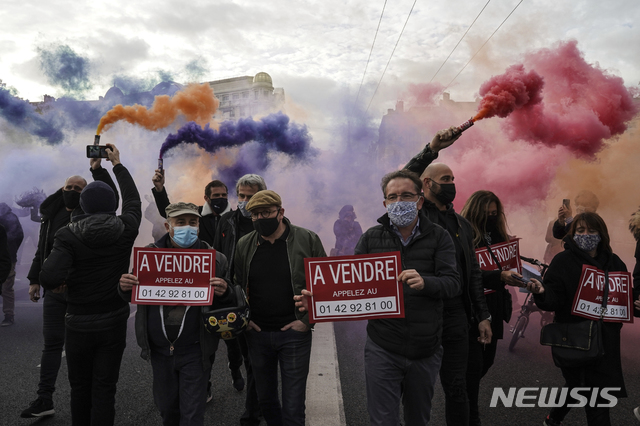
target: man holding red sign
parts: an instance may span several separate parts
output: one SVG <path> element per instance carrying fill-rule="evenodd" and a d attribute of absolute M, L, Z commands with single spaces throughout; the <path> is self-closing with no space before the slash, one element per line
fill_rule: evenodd
<path fill-rule="evenodd" d="M 404 283 L 404 297 L 405 319 L 391 318 L 370 320 L 367 327 L 367 339 L 365 347 L 365 368 L 368 408 L 371 425 L 390 425 L 399 423 L 399 408 L 401 396 L 404 408 L 405 425 L 428 425 L 435 381 L 439 373 L 443 350 L 441 344 L 443 305 L 442 299 L 460 294 L 460 283 L 455 260 L 455 249 L 451 238 L 444 229 L 430 221 L 421 209 L 424 200 L 420 194 L 422 183 L 417 175 L 406 170 L 386 174 L 382 180 L 382 187 L 387 213 L 377 221 L 381 224 L 366 230 L 355 248 L 355 254 L 401 251 L 403 270 L 397 279 Z"/>
<path fill-rule="evenodd" d="M 207 332 L 203 322 L 200 306 L 185 306 L 184 300 L 177 306 L 170 306 L 168 300 L 165 305 L 139 304 L 136 313 L 135 328 L 137 342 L 142 349 L 141 358 L 151 361 L 153 372 L 153 387 L 154 401 L 160 412 L 164 426 L 182 424 L 203 425 L 207 394 L 207 384 L 210 376 L 211 366 L 210 357 L 214 354 L 220 338 Z M 196 204 L 180 202 L 166 206 L 167 222 L 165 226 L 168 232 L 159 240 L 148 246 L 154 248 L 212 250 L 209 244 L 198 238 L 198 229 L 200 215 Z M 213 307 L 217 308 L 233 304 L 233 299 L 227 283 L 228 272 L 227 259 L 222 253 L 215 252 L 215 277 L 211 277 L 209 282 L 214 291 Z M 130 301 L 135 287 L 146 283 L 139 281 L 137 276 L 132 274 L 123 274 L 120 280 L 119 291 L 124 300 Z M 137 269 L 142 268 L 137 263 Z"/>

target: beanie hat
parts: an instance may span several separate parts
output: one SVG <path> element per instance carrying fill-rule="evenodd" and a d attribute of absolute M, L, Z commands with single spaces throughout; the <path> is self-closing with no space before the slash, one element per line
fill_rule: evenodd
<path fill-rule="evenodd" d="M 104 182 L 99 181 L 95 181 L 88 184 L 81 193 L 80 198 L 80 205 L 85 214 L 110 213 L 114 213 L 117 207 L 115 194 L 112 188 Z"/>

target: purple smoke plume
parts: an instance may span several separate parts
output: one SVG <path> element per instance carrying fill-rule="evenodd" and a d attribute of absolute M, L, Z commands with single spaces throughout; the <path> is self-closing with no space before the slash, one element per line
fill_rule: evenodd
<path fill-rule="evenodd" d="M 18 206 L 25 208 L 37 208 L 47 197 L 44 191 L 34 187 L 33 190 L 25 192 L 16 197 L 15 201 Z"/>
<path fill-rule="evenodd" d="M 12 96 L 8 90 L 0 88 L 0 116 L 6 119 L 12 125 L 28 132 L 29 133 L 46 139 L 49 144 L 55 144 L 60 143 L 63 139 L 63 134 L 58 125 L 53 122 L 53 120 L 44 118 L 35 111 L 34 107 L 27 102 Z"/>
<path fill-rule="evenodd" d="M 160 150 L 160 158 L 163 158 L 166 153 L 177 146 L 184 143 L 196 144 L 209 153 L 214 153 L 223 148 L 242 146 L 235 163 L 231 166 L 220 170 L 220 174 L 229 181 L 233 181 L 247 173 L 259 173 L 267 168 L 270 161 L 268 155 L 271 151 L 284 153 L 297 160 L 307 160 L 316 154 L 316 150 L 311 147 L 311 139 L 306 126 L 291 123 L 288 116 L 280 112 L 263 118 L 259 121 L 255 121 L 251 118 L 240 119 L 236 122 L 228 121 L 221 123 L 219 131 L 212 129 L 207 125 L 203 128 L 194 122 L 189 122 L 179 129 L 176 134 L 171 134 L 167 137 Z"/>

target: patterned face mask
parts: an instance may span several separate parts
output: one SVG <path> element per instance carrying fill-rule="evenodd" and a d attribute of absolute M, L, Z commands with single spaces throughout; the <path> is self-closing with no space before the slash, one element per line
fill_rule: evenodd
<path fill-rule="evenodd" d="M 418 215 L 417 202 L 419 201 L 399 201 L 387 205 L 387 212 L 391 221 L 396 227 L 401 228 L 408 226 Z"/>
<path fill-rule="evenodd" d="M 600 234 L 576 234 L 573 238 L 576 243 L 580 249 L 584 251 L 589 252 L 597 248 L 601 240 Z"/>

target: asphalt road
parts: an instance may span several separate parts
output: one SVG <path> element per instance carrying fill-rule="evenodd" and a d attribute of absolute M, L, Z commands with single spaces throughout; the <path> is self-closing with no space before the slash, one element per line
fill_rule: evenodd
<path fill-rule="evenodd" d="M 56 415 L 42 419 L 20 419 L 19 414 L 36 397 L 42 341 L 41 328 L 42 321 L 41 314 L 42 304 L 29 302 L 27 297 L 26 266 L 20 266 L 16 286 L 16 322 L 14 326 L 0 328 L 0 425 L 70 425 L 69 396 L 66 362 L 61 367 L 54 399 Z M 494 387 L 559 387 L 563 382 L 559 370 L 554 366 L 548 349 L 540 347 L 538 340 L 540 326 L 538 313 L 533 315 L 525 336 L 512 353 L 507 350 L 508 341 L 500 341 L 495 364 L 481 384 L 481 415 L 485 425 L 540 425 L 547 413 L 547 408 L 490 408 L 489 404 Z M 345 424 L 351 426 L 367 425 L 366 398 L 364 389 L 363 352 L 366 322 L 342 322 L 334 325 L 339 377 L 339 385 L 327 388 L 343 399 Z M 139 349 L 133 336 L 133 317 L 129 323 L 127 348 L 124 355 L 116 399 L 116 425 L 160 425 L 160 418 L 154 405 L 151 390 L 151 367 L 139 357 Z M 213 373 L 214 401 L 208 405 L 205 425 L 238 425 L 244 402 L 244 392 L 237 392 L 232 388 L 230 375 L 226 365 L 226 347 L 221 343 Z M 640 326 L 636 324 L 623 326 L 622 339 L 623 366 L 629 398 L 619 400 L 617 406 L 612 409 L 612 425 L 639 425 L 631 410 L 640 403 L 640 375 L 638 347 Z M 444 398 L 438 383 L 433 403 L 432 425 L 444 425 Z M 573 409 L 563 423 L 567 426 L 586 425 L 586 420 L 583 409 Z M 322 415 L 322 398 L 312 416 L 308 416 L 308 424 L 324 426 Z M 336 397 L 327 399 L 326 404 L 334 408 Z M 328 361 L 328 365 L 334 362 L 333 358 Z"/>

